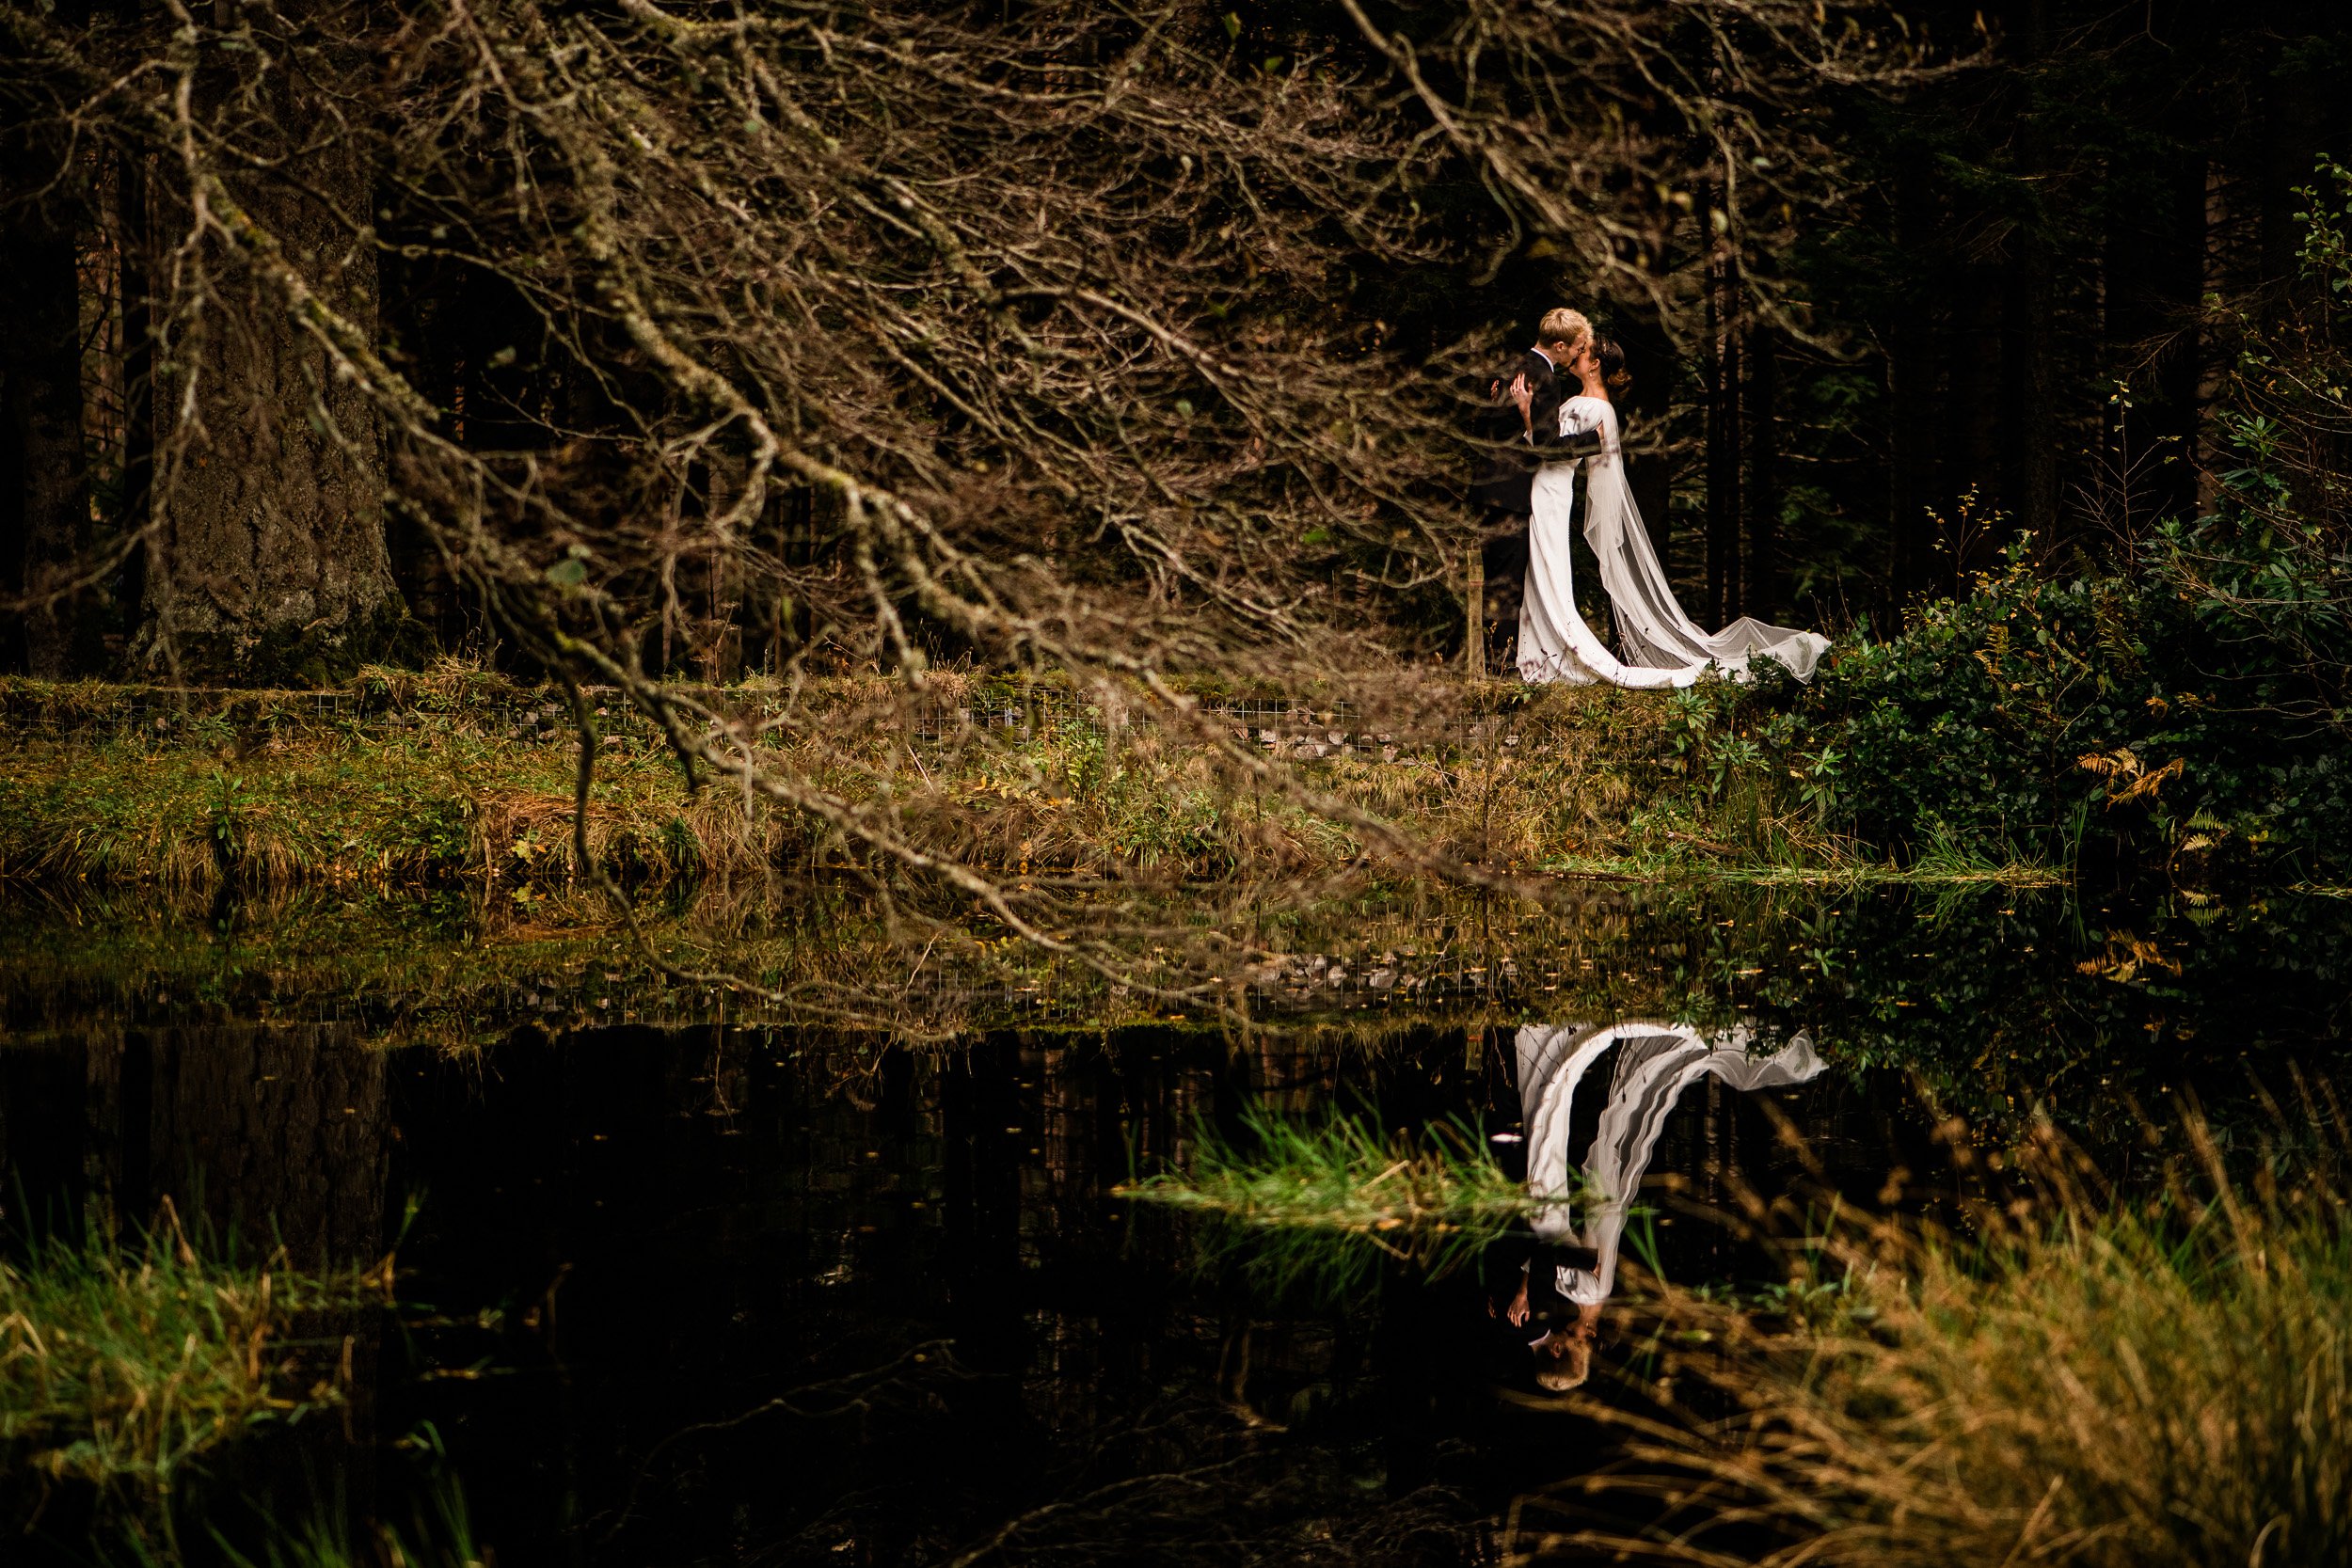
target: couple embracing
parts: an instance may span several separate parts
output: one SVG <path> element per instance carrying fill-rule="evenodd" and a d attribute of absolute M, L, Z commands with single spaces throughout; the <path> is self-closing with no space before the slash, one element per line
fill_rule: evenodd
<path fill-rule="evenodd" d="M 1706 676 L 1744 679 L 1754 659 L 1772 658 L 1806 679 L 1829 646 L 1823 637 L 1743 617 L 1719 632 L 1706 632 L 1684 612 L 1667 581 L 1628 485 L 1615 398 L 1631 383 L 1621 347 L 1595 335 L 1588 319 L 1575 310 L 1556 308 L 1541 318 L 1535 345 L 1524 354 L 1507 393 L 1518 411 L 1525 451 L 1513 473 L 1492 476 L 1479 488 L 1489 503 L 1528 516 L 1529 557 L 1519 613 L 1517 666 L 1523 680 L 1646 688 L 1687 687 Z M 1572 511 L 1580 478 L 1585 492 L 1584 531 L 1612 607 L 1620 651 L 1613 653 L 1581 619 L 1573 591 Z"/>

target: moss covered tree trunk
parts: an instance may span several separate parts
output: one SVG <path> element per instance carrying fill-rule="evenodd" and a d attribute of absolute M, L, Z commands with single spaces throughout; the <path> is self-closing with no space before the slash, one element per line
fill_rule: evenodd
<path fill-rule="evenodd" d="M 334 376 L 326 352 L 296 325 L 280 292 L 232 256 L 214 256 L 219 288 L 193 340 L 183 337 L 157 388 L 158 453 L 169 453 L 175 434 L 183 444 L 175 472 L 167 454 L 153 499 L 159 525 L 148 566 L 138 654 L 148 672 L 203 681 L 265 684 L 329 682 L 380 653 L 404 615 L 386 546 L 384 440 L 376 414 L 354 385 Z M 370 212 L 370 171 L 358 149 L 334 143 L 298 152 L 308 192 L 262 177 L 240 180 L 232 194 L 326 304 L 372 334 L 377 318 L 377 262 L 371 245 L 352 233 Z M 165 234 L 185 216 L 178 192 L 159 214 Z M 299 124 L 300 93 L 288 92 L 288 124 Z"/>

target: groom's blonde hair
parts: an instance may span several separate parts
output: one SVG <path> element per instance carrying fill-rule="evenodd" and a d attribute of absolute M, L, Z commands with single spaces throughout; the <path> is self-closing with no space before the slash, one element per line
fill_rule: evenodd
<path fill-rule="evenodd" d="M 1536 341 L 1539 344 L 1565 341 L 1573 346 L 1592 336 L 1592 327 L 1588 318 L 1579 311 L 1565 308 L 1555 308 L 1546 312 L 1539 323 Z"/>

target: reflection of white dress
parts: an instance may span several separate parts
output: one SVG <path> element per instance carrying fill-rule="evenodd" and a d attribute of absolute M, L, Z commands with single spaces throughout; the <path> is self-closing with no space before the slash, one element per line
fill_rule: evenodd
<path fill-rule="evenodd" d="M 1633 688 L 1688 687 L 1711 670 L 1727 678 L 1745 678 L 1751 659 L 1770 657 L 1807 679 L 1830 644 L 1822 636 L 1742 617 L 1720 633 L 1707 633 L 1688 618 L 1671 591 L 1627 484 L 1616 411 L 1606 399 L 1578 396 L 1561 404 L 1562 435 L 1599 429 L 1604 436 L 1603 451 L 1588 460 L 1585 535 L 1596 556 L 1626 657 L 1613 656 L 1582 621 L 1574 598 L 1571 551 L 1575 464 L 1546 464 L 1533 480 L 1529 565 L 1521 606 L 1518 664 L 1522 678 L 1531 682 L 1604 683 Z"/>
<path fill-rule="evenodd" d="M 1530 1196 L 1553 1201 L 1539 1208 L 1533 1227 L 1545 1241 L 1591 1248 L 1598 1256 L 1594 1271 L 1560 1266 L 1559 1293 L 1582 1305 L 1602 1302 L 1612 1293 L 1624 1225 L 1667 1117 L 1682 1092 L 1704 1077 L 1714 1076 L 1735 1090 L 1747 1091 L 1802 1084 L 1825 1069 L 1804 1033 L 1769 1058 L 1749 1055 L 1752 1032 L 1743 1026 L 1707 1037 L 1689 1027 L 1637 1020 L 1604 1028 L 1526 1025 L 1518 1031 L 1516 1046 L 1527 1144 Z M 1572 1103 L 1587 1070 L 1612 1047 L 1622 1046 L 1598 1127 L 1583 1166 L 1584 1180 L 1597 1196 L 1578 1227 L 1569 1205 L 1568 1149 Z"/>

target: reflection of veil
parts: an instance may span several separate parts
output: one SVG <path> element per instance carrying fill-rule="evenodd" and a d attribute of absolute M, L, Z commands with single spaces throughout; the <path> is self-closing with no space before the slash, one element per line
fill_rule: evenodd
<path fill-rule="evenodd" d="M 1623 1227 L 1664 1122 L 1683 1092 L 1702 1078 L 1714 1076 L 1735 1090 L 1747 1091 L 1802 1084 L 1825 1069 L 1802 1032 L 1772 1056 L 1750 1056 L 1751 1031 L 1744 1026 L 1706 1036 L 1686 1026 L 1634 1020 L 1609 1027 L 1526 1025 L 1518 1031 L 1516 1045 L 1527 1141 L 1529 1192 L 1539 1200 L 1567 1194 L 1571 1109 L 1579 1085 L 1594 1064 L 1613 1047 L 1622 1047 L 1582 1174 L 1597 1196 L 1579 1227 L 1564 1201 L 1542 1205 L 1533 1224 L 1547 1242 L 1581 1245 L 1598 1254 L 1594 1271 L 1563 1266 L 1560 1293 L 1582 1305 L 1602 1302 L 1612 1292 Z"/>
<path fill-rule="evenodd" d="M 1522 602 L 1519 668 L 1523 679 L 1642 687 L 1689 687 L 1710 668 L 1738 679 L 1755 657 L 1775 658 L 1802 679 L 1808 678 L 1830 644 L 1818 634 L 1771 625 L 1744 616 L 1718 633 L 1708 633 L 1690 619 L 1672 592 L 1627 483 L 1615 407 L 1605 399 L 1579 396 L 1562 403 L 1562 434 L 1599 429 L 1605 448 L 1586 465 L 1586 538 L 1595 554 L 1625 655 L 1623 661 L 1610 653 L 1584 624 L 1575 605 L 1571 560 L 1573 466 L 1551 463 L 1539 471 L 1532 491 L 1528 579 Z"/>

